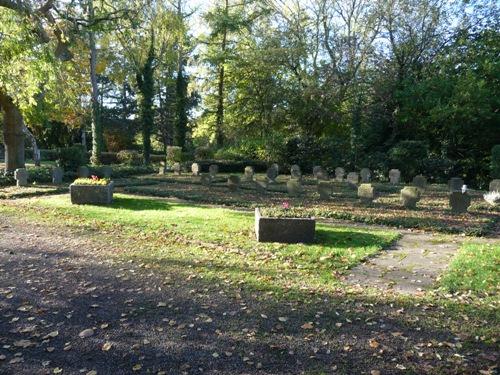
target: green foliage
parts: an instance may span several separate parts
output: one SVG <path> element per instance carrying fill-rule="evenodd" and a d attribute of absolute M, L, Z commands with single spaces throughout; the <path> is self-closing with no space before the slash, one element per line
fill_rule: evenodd
<path fill-rule="evenodd" d="M 88 161 L 88 157 L 82 145 L 73 145 L 73 146 L 62 148 L 57 148 L 57 164 L 61 167 L 66 171 L 76 171 L 79 166 L 87 165 Z"/>
<path fill-rule="evenodd" d="M 87 185 L 100 186 L 104 186 L 108 185 L 110 181 L 108 179 L 100 178 L 78 178 L 72 183 L 75 185 Z"/>
<path fill-rule="evenodd" d="M 117 158 L 119 162 L 128 165 L 137 166 L 143 164 L 143 161 L 141 156 L 137 151 L 133 150 L 122 150 L 117 153 Z"/>
<path fill-rule="evenodd" d="M 409 181 L 416 175 L 422 171 L 422 163 L 423 159 L 427 158 L 428 152 L 428 147 L 424 142 L 418 141 L 411 141 L 401 141 L 389 151 L 389 157 L 391 168 L 396 168 L 400 170 L 405 179 Z"/>
<path fill-rule="evenodd" d="M 167 164 L 168 165 L 170 166 L 177 162 L 179 162 L 179 163 L 183 161 L 182 152 L 182 147 L 178 146 L 167 146 L 166 158 Z"/>
<path fill-rule="evenodd" d="M 196 160 L 211 159 L 214 157 L 214 151 L 211 147 L 207 146 L 200 146 L 195 149 L 195 158 Z"/>
<path fill-rule="evenodd" d="M 491 178 L 494 179 L 500 179 L 500 145 L 496 145 L 492 148 L 491 155 Z"/>

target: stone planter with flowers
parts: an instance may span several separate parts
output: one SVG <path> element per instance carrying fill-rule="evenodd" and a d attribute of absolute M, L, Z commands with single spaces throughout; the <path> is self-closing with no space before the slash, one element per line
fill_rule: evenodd
<path fill-rule="evenodd" d="M 113 199 L 114 182 L 107 179 L 102 179 L 92 175 L 91 178 L 77 178 L 70 186 L 71 204 L 111 204 Z"/>

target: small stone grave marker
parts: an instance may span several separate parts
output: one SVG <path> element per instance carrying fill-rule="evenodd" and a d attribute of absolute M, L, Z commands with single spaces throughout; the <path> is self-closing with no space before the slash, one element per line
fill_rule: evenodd
<path fill-rule="evenodd" d="M 19 168 L 15 170 L 14 175 L 14 179 L 15 177 L 17 187 L 23 187 L 28 185 L 28 171 L 24 168 Z"/>
<path fill-rule="evenodd" d="M 390 183 L 394 185 L 400 183 L 401 173 L 399 169 L 392 169 L 389 171 L 389 175 Z"/>
<path fill-rule="evenodd" d="M 56 167 L 52 169 L 52 183 L 57 185 L 62 184 L 64 172 L 62 168 L 60 167 Z"/>
<path fill-rule="evenodd" d="M 413 186 L 407 186 L 402 189 L 400 193 L 401 202 L 402 202 L 404 207 L 406 208 L 415 209 L 417 204 L 420 199 L 421 193 L 420 195 L 420 191 L 417 187 Z"/>
<path fill-rule="evenodd" d="M 426 177 L 421 175 L 418 175 L 414 177 L 412 182 L 414 186 L 418 188 L 422 191 L 426 189 L 427 183 L 427 179 Z"/>
<path fill-rule="evenodd" d="M 89 176 L 89 171 L 88 167 L 84 166 L 79 166 L 77 170 L 77 174 L 78 178 L 88 178 Z"/>
<path fill-rule="evenodd" d="M 500 179 L 495 179 L 491 181 L 489 185 L 489 191 L 491 192 L 496 191 L 500 191 Z"/>
<path fill-rule="evenodd" d="M 240 177 L 235 175 L 230 175 L 228 178 L 227 183 L 229 190 L 233 191 L 237 191 L 239 187 L 240 183 Z"/>
<path fill-rule="evenodd" d="M 369 183 L 371 180 L 371 173 L 370 169 L 366 168 L 362 168 L 360 172 L 361 180 L 362 183 Z"/>
<path fill-rule="evenodd" d="M 278 174 L 277 169 L 271 166 L 271 167 L 267 169 L 266 175 L 270 183 L 271 182 L 275 182 L 275 181 L 278 176 Z"/>
<path fill-rule="evenodd" d="M 318 181 L 317 187 L 319 195 L 320 195 L 320 199 L 325 200 L 331 199 L 330 198 L 330 197 L 333 191 L 332 185 L 330 182 L 326 181 Z"/>
<path fill-rule="evenodd" d="M 313 166 L 313 171 L 312 169 L 313 175 L 316 179 L 318 174 L 323 168 L 321 166 L 315 165 L 317 166 Z"/>
<path fill-rule="evenodd" d="M 198 176 L 200 174 L 201 170 L 200 166 L 199 164 L 195 162 L 196 163 L 192 163 L 191 167 L 191 171 L 193 176 Z"/>
<path fill-rule="evenodd" d="M 175 162 L 172 167 L 173 172 L 178 175 L 181 175 L 182 169 L 182 167 L 180 163 L 179 162 Z"/>
<path fill-rule="evenodd" d="M 471 197 L 469 196 L 467 192 L 462 193 L 461 191 L 456 191 L 449 194 L 449 202 L 451 209 L 452 213 L 456 214 L 465 213 L 466 213 L 471 203 Z"/>
<path fill-rule="evenodd" d="M 254 175 L 254 168 L 251 166 L 246 166 L 244 170 L 244 176 L 246 181 L 253 181 Z"/>
<path fill-rule="evenodd" d="M 290 169 L 291 178 L 294 179 L 301 180 L 302 176 L 302 175 L 301 171 L 300 166 L 295 164 L 296 165 L 292 165 Z"/>
<path fill-rule="evenodd" d="M 340 167 L 336 167 L 338 168 L 335 168 L 335 180 L 339 182 L 342 182 L 344 180 L 345 172 L 344 168 Z"/>
<path fill-rule="evenodd" d="M 276 174 L 279 175 L 279 165 L 277 163 L 273 163 L 272 165 L 271 163 L 271 168 L 274 168 L 276 170 Z"/>
<path fill-rule="evenodd" d="M 351 172 L 347 174 L 347 181 L 350 187 L 354 189 L 356 189 L 358 188 L 357 184 L 359 183 L 359 177 L 358 173 L 354 172 Z"/>
<path fill-rule="evenodd" d="M 372 185 L 368 183 L 362 183 L 358 188 L 358 198 L 362 201 L 367 203 L 372 202 L 375 197 L 375 191 Z"/>
<path fill-rule="evenodd" d="M 463 179 L 457 177 L 453 177 L 448 181 L 448 185 L 450 193 L 455 192 L 461 192 L 463 187 L 464 183 Z"/>

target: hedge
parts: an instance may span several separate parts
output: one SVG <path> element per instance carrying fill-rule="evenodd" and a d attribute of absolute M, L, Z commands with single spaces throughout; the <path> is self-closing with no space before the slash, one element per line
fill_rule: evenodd
<path fill-rule="evenodd" d="M 208 172 L 209 166 L 213 164 L 217 165 L 220 173 L 244 173 L 244 168 L 251 165 L 256 173 L 265 173 L 268 168 L 268 164 L 264 162 L 260 161 L 252 160 L 234 161 L 208 160 L 196 160 L 196 163 L 200 164 L 201 170 L 203 172 Z M 186 167 L 190 170 L 191 163 Z"/>

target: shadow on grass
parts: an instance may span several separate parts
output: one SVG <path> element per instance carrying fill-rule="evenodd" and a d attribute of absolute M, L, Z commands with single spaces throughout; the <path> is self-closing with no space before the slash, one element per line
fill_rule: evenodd
<path fill-rule="evenodd" d="M 109 206 L 110 208 L 131 210 L 132 211 L 158 210 L 172 210 L 172 204 L 164 200 L 152 199 L 143 199 L 130 197 L 120 196 L 115 196 L 113 199 L 113 203 Z"/>
<path fill-rule="evenodd" d="M 311 245 L 320 245 L 327 248 L 345 248 L 373 246 L 382 246 L 387 244 L 387 241 L 384 236 L 365 232 L 336 230 L 335 228 L 328 229 L 318 228 L 316 230 L 315 242 Z"/>

